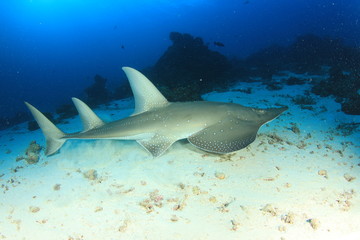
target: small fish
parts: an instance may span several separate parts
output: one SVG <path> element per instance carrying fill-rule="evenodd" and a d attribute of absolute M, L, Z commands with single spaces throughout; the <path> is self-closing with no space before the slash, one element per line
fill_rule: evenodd
<path fill-rule="evenodd" d="M 225 46 L 222 42 L 214 41 L 214 45 L 220 47 L 224 47 Z"/>
<path fill-rule="evenodd" d="M 121 49 L 125 49 L 125 46 L 123 45 L 121 45 Z"/>

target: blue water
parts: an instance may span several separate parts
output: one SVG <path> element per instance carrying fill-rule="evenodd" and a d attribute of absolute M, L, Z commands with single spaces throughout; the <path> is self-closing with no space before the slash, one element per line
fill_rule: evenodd
<path fill-rule="evenodd" d="M 152 0 L 121 1 L 67 0 L 60 1 L 50 0 L 2 0 L 0 6 L 0 117 L 12 116 L 19 111 L 26 111 L 23 101 L 29 101 L 44 111 L 54 111 L 57 106 L 69 100 L 73 96 L 82 97 L 86 87 L 92 84 L 94 75 L 99 74 L 108 79 L 108 87 L 113 88 L 126 79 L 120 66 L 129 66 L 141 69 L 154 65 L 158 59 L 171 44 L 168 33 L 175 31 L 203 38 L 204 42 L 209 43 L 209 48 L 220 52 L 229 58 L 234 57 L 242 58 L 272 44 L 289 45 L 299 35 L 308 33 L 341 38 L 348 44 L 360 46 L 360 25 L 359 21 L 360 5 L 359 0 L 276 0 Z M 212 44 L 215 40 L 224 43 L 225 47 L 218 47 Z"/>

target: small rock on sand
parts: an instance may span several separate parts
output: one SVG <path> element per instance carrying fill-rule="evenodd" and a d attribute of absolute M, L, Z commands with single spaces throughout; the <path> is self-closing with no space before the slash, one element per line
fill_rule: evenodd
<path fill-rule="evenodd" d="M 215 172 L 215 177 L 221 180 L 225 179 L 226 176 L 225 175 L 223 172 Z"/>
<path fill-rule="evenodd" d="M 320 225 L 320 221 L 318 219 L 314 218 L 313 219 L 309 219 L 308 221 L 313 229 L 316 230 L 318 229 Z"/>
<path fill-rule="evenodd" d="M 35 213 L 40 211 L 40 208 L 35 206 L 30 206 L 29 209 L 30 212 Z"/>
<path fill-rule="evenodd" d="M 325 170 L 319 170 L 318 173 L 318 175 L 322 176 L 327 179 L 328 177 L 327 171 Z"/>
<path fill-rule="evenodd" d="M 357 178 L 353 176 L 351 176 L 351 175 L 346 173 L 345 175 L 344 173 L 344 178 L 349 182 L 351 182 Z"/>
<path fill-rule="evenodd" d="M 270 204 L 265 205 L 261 210 L 261 211 L 268 213 L 269 213 L 273 216 L 276 216 L 277 214 L 276 209 Z"/>
<path fill-rule="evenodd" d="M 177 216 L 176 215 L 172 215 L 170 219 L 172 222 L 177 222 L 179 220 Z"/>
<path fill-rule="evenodd" d="M 282 221 L 289 224 L 294 224 L 295 214 L 290 212 L 289 213 L 285 215 L 282 217 Z"/>
<path fill-rule="evenodd" d="M 83 175 L 84 177 L 89 179 L 90 180 L 96 180 L 97 178 L 97 171 L 95 169 L 91 169 L 83 173 Z"/>

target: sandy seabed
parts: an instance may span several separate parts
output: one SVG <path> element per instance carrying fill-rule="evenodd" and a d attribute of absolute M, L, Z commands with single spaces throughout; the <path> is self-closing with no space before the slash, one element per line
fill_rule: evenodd
<path fill-rule="evenodd" d="M 288 86 L 276 91 L 265 90 L 264 84 L 256 83 L 242 83 L 226 92 L 213 92 L 203 96 L 205 100 L 231 102 L 254 107 L 271 107 L 281 104 L 289 106 L 289 110 L 260 129 L 257 139 L 248 147 L 237 152 L 224 155 L 211 154 L 198 150 L 185 141 L 176 142 L 162 157 L 154 158 L 134 141 L 105 140 L 101 141 L 68 141 L 58 154 L 45 158 L 42 150 L 39 162 L 30 165 L 25 160 L 17 161 L 24 153 L 32 140 L 45 147 L 45 141 L 40 130 L 29 132 L 25 123 L 0 133 L 0 239 L 18 240 L 87 240 L 196 239 L 201 240 L 224 239 L 360 239 L 360 133 L 351 123 L 360 123 L 360 116 L 345 115 L 333 98 L 322 98 L 309 94 L 315 103 L 311 105 L 301 105 L 293 96 L 305 94 L 311 85 Z M 94 110 L 106 120 L 115 120 L 129 115 L 132 111 L 132 100 L 120 100 Z M 76 117 L 58 126 L 65 131 L 77 131 L 81 128 L 80 119 Z M 243 90 L 249 87 L 252 93 L 248 94 Z"/>

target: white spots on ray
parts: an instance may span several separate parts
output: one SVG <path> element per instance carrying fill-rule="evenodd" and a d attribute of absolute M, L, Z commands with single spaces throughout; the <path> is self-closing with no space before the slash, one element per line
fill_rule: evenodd
<path fill-rule="evenodd" d="M 231 141 L 209 141 L 205 139 L 201 138 L 193 138 L 189 139 L 190 142 L 196 146 L 204 150 L 212 152 L 221 153 L 226 153 L 242 149 L 249 145 L 249 144 L 255 140 L 255 135 L 249 137 Z"/>

